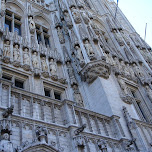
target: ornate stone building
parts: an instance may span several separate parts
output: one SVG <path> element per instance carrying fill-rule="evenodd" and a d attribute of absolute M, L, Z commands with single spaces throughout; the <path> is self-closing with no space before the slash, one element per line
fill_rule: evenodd
<path fill-rule="evenodd" d="M 114 19 L 116 4 L 111 0 L 50 0 L 50 3 L 45 3 L 45 0 L 0 0 L 0 152 L 104 152 L 152 152 L 152 51 L 150 46 L 139 36 L 119 8 L 117 18 Z"/>

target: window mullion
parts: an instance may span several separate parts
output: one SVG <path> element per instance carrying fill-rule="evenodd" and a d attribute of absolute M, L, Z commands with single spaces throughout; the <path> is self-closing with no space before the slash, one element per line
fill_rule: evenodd
<path fill-rule="evenodd" d="M 43 30 L 42 26 L 40 27 L 41 33 L 42 44 L 45 45 L 44 34 L 43 35 Z"/>
<path fill-rule="evenodd" d="M 12 15 L 12 31 L 14 34 L 14 12 Z"/>

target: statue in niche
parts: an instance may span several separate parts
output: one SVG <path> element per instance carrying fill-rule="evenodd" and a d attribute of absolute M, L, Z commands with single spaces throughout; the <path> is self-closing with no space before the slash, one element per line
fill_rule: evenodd
<path fill-rule="evenodd" d="M 123 35 L 122 36 L 127 44 L 129 47 L 130 45 L 130 40 L 126 33 L 122 30 L 119 32 Z"/>
<path fill-rule="evenodd" d="M 20 61 L 20 54 L 19 45 L 17 44 L 15 44 L 13 51 L 14 61 Z"/>
<path fill-rule="evenodd" d="M 52 76 L 57 76 L 57 65 L 55 61 L 53 60 L 55 59 L 51 59 L 50 62 L 50 71 Z"/>
<path fill-rule="evenodd" d="M 132 71 L 130 69 L 129 63 L 126 63 L 126 68 L 125 66 L 124 72 L 126 76 L 132 76 L 132 72 L 131 74 Z"/>
<path fill-rule="evenodd" d="M 74 99 L 77 104 L 82 107 L 84 106 L 81 94 L 80 93 L 79 89 L 77 85 L 73 85 L 74 95 Z"/>
<path fill-rule="evenodd" d="M 123 42 L 122 38 L 119 33 L 118 34 L 116 30 L 114 30 L 114 36 L 116 40 L 120 46 L 124 46 L 124 40 Z"/>
<path fill-rule="evenodd" d="M 84 61 L 84 60 L 81 49 L 79 46 L 75 46 L 76 52 L 76 56 L 77 58 L 80 62 L 80 64 L 85 62 Z"/>
<path fill-rule="evenodd" d="M 41 66 L 42 64 L 42 71 L 48 72 L 46 71 L 48 71 L 48 67 L 46 62 L 46 58 L 44 57 L 42 57 Z"/>
<path fill-rule="evenodd" d="M 118 78 L 118 81 L 121 88 L 122 89 L 125 96 L 130 94 L 129 93 L 129 92 L 125 82 L 120 78 Z"/>
<path fill-rule="evenodd" d="M 12 56 L 11 55 L 10 48 L 10 41 L 8 39 L 4 45 L 4 49 L 3 56 L 8 57 Z"/>
<path fill-rule="evenodd" d="M 147 95 L 152 103 L 152 89 L 148 86 L 145 87 Z"/>
<path fill-rule="evenodd" d="M 145 75 L 143 71 L 141 70 L 143 69 L 139 69 L 141 68 L 134 63 L 133 66 L 134 71 L 135 70 L 136 75 L 140 78 L 145 78 Z"/>
<path fill-rule="evenodd" d="M 65 43 L 64 35 L 63 34 L 62 30 L 58 25 L 57 29 L 57 33 L 58 33 L 59 40 L 61 44 Z"/>
<path fill-rule="evenodd" d="M 90 59 L 94 59 L 95 57 L 95 52 L 94 52 L 92 47 L 88 40 L 85 40 L 85 41 L 84 45 L 88 55 Z"/>
<path fill-rule="evenodd" d="M 78 11 L 75 7 L 73 7 L 71 8 L 72 14 L 72 15 L 76 24 L 82 23 L 81 22 L 81 20 L 80 15 Z"/>
<path fill-rule="evenodd" d="M 0 142 L 0 151 L 3 152 L 14 152 L 14 150 L 12 142 L 9 141 L 9 134 L 8 133 L 4 133 L 2 136 L 2 140 Z"/>
<path fill-rule="evenodd" d="M 123 60 L 121 60 L 120 63 L 120 71 L 122 74 L 125 73 L 124 68 L 125 70 L 126 66 Z"/>
<path fill-rule="evenodd" d="M 36 28 L 35 23 L 33 20 L 33 18 L 34 17 L 30 16 L 28 22 L 29 20 L 29 28 L 31 33 L 34 34 L 35 28 Z"/>
<path fill-rule="evenodd" d="M 64 18 L 67 24 L 68 28 L 72 28 L 73 25 L 70 17 L 68 12 L 66 10 L 64 13 Z"/>
<path fill-rule="evenodd" d="M 32 57 L 32 59 L 33 67 L 36 69 L 40 68 L 39 67 L 39 63 L 37 51 L 36 53 L 35 51 Z"/>
<path fill-rule="evenodd" d="M 27 65 L 30 65 L 30 59 L 29 55 L 28 48 L 24 48 L 23 57 L 23 63 Z"/>
<path fill-rule="evenodd" d="M 89 23 L 89 19 L 88 16 L 85 11 L 83 7 L 80 8 L 82 9 L 80 9 L 82 17 L 86 25 L 87 24 Z"/>

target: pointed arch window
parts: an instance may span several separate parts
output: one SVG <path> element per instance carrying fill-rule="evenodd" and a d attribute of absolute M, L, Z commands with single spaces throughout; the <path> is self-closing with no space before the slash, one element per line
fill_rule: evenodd
<path fill-rule="evenodd" d="M 20 35 L 21 37 L 21 24 L 22 26 L 21 17 L 20 16 L 8 10 L 6 10 L 5 21 L 5 31 L 7 27 L 10 33 L 11 32 L 17 32 L 19 36 Z"/>

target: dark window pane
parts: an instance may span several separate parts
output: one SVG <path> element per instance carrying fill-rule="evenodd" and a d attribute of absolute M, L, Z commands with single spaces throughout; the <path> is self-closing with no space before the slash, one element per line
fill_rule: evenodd
<path fill-rule="evenodd" d="M 54 92 L 54 96 L 56 98 L 54 99 L 61 100 L 61 94 L 56 92 Z"/>
<path fill-rule="evenodd" d="M 15 80 L 15 86 L 19 88 L 24 88 L 23 85 L 25 83 L 21 82 L 23 81 Z"/>
<path fill-rule="evenodd" d="M 11 80 L 11 77 L 9 76 L 3 75 L 2 78 L 7 80 Z"/>
<path fill-rule="evenodd" d="M 48 37 L 44 37 L 46 47 L 49 46 L 50 46 L 49 38 Z"/>
<path fill-rule="evenodd" d="M 6 10 L 6 15 L 12 17 L 12 13 L 7 11 Z"/>
<path fill-rule="evenodd" d="M 21 21 L 21 18 L 17 16 L 14 16 L 14 20 L 15 19 L 19 21 Z"/>
<path fill-rule="evenodd" d="M 10 21 L 6 19 L 5 22 L 5 31 L 7 27 L 11 33 L 11 21 Z"/>
<path fill-rule="evenodd" d="M 14 32 L 15 32 L 19 33 L 17 34 L 21 36 L 21 25 L 15 24 L 14 27 Z"/>
<path fill-rule="evenodd" d="M 44 88 L 45 96 L 50 97 L 50 90 L 45 89 Z"/>
<path fill-rule="evenodd" d="M 37 35 L 38 45 L 41 41 L 41 36 L 38 32 Z"/>

